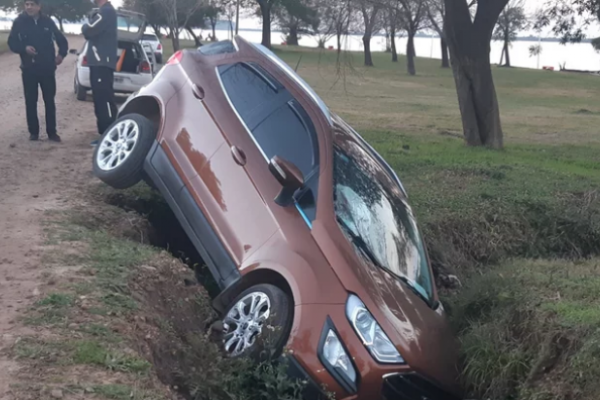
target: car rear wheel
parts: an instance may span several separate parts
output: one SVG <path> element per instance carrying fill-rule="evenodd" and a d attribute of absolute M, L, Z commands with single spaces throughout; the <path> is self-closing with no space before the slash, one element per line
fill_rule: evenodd
<path fill-rule="evenodd" d="M 144 116 L 137 114 L 128 114 L 118 119 L 105 133 L 96 148 L 93 159 L 93 168 L 95 176 L 110 186 L 117 189 L 125 189 L 135 185 L 143 179 L 143 168 L 145 159 L 153 144 L 157 133 L 157 128 L 155 124 Z"/>
<path fill-rule="evenodd" d="M 246 356 L 263 357 L 263 350 L 269 349 L 270 353 L 279 356 L 288 340 L 293 320 L 293 306 L 290 296 L 276 286 L 268 284 L 260 284 L 243 291 L 228 307 L 223 320 L 224 330 L 223 342 L 226 353 L 233 357 Z"/>
<path fill-rule="evenodd" d="M 162 64 L 163 62 L 163 55 L 159 53 L 158 52 L 155 56 L 156 62 L 158 64 Z"/>
<path fill-rule="evenodd" d="M 87 90 L 81 85 L 80 85 L 76 75 L 74 79 L 74 92 L 76 95 L 77 100 L 81 101 L 85 101 L 87 98 Z"/>

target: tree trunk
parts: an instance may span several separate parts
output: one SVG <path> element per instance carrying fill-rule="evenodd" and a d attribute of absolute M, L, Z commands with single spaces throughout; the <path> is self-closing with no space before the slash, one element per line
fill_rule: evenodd
<path fill-rule="evenodd" d="M 447 44 L 445 39 L 441 37 L 441 44 L 442 62 L 441 67 L 444 68 L 449 68 L 450 66 L 448 50 Z"/>
<path fill-rule="evenodd" d="M 290 30 L 287 40 L 287 44 L 293 46 L 298 46 L 299 42 L 298 33 L 298 29 L 297 25 L 291 23 Z"/>
<path fill-rule="evenodd" d="M 509 52 L 509 43 L 508 38 L 505 38 L 504 46 L 505 60 L 505 66 L 507 67 L 511 67 Z"/>
<path fill-rule="evenodd" d="M 211 21 L 212 29 L 212 41 L 217 41 L 216 34 L 216 26 L 217 22 L 215 18 L 215 22 Z"/>
<path fill-rule="evenodd" d="M 262 40 L 261 44 L 267 48 L 271 50 L 271 10 L 269 4 L 261 5 L 262 25 Z"/>
<path fill-rule="evenodd" d="M 503 136 L 501 127 L 498 103 L 492 76 L 491 66 L 489 60 L 489 53 L 485 53 L 474 59 L 456 59 L 452 56 L 452 62 L 463 126 L 466 143 L 472 146 L 487 146 L 497 148 L 503 148 Z"/>
<path fill-rule="evenodd" d="M 342 49 L 342 34 L 341 32 L 337 32 L 336 37 L 337 35 L 337 52 L 340 53 Z"/>
<path fill-rule="evenodd" d="M 490 45 L 493 29 L 501 12 L 508 0 L 497 0 L 497 2 L 480 2 L 474 22 L 466 1 L 445 0 L 445 36 L 450 53 L 450 59 L 455 80 L 465 140 L 466 144 L 472 146 L 485 146 L 498 149 L 503 147 L 503 137 L 498 102 L 494 84 L 490 62 Z"/>
<path fill-rule="evenodd" d="M 63 19 L 57 17 L 57 19 L 59 23 L 59 27 L 60 31 L 64 33 Z"/>
<path fill-rule="evenodd" d="M 364 48 L 364 60 L 365 66 L 370 67 L 374 66 L 372 58 L 371 47 L 371 35 L 367 35 L 366 32 L 362 40 L 363 40 Z"/>
<path fill-rule="evenodd" d="M 202 45 L 202 44 L 198 36 L 194 33 L 192 28 L 190 27 L 186 27 L 186 29 L 190 34 L 193 37 L 195 44 L 196 47 L 201 47 Z"/>
<path fill-rule="evenodd" d="M 174 51 L 176 51 L 180 50 L 179 31 L 179 29 L 175 29 L 171 28 L 171 36 L 173 48 Z"/>
<path fill-rule="evenodd" d="M 160 26 L 158 25 L 153 24 L 152 27 L 156 35 L 160 40 L 161 37 Z"/>
<path fill-rule="evenodd" d="M 395 38 L 396 40 L 396 30 L 394 25 L 393 27 L 392 25 L 390 34 L 391 44 L 392 58 L 392 62 L 398 62 L 398 56 Z"/>
<path fill-rule="evenodd" d="M 415 33 L 413 32 L 408 32 L 407 51 L 407 70 L 410 75 L 416 75 L 416 69 L 414 60 L 416 52 L 415 53 L 414 43 L 414 39 Z"/>

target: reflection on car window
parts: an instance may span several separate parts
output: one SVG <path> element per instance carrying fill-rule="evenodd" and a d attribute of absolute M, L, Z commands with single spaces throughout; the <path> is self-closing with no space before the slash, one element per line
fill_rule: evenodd
<path fill-rule="evenodd" d="M 360 146 L 350 142 L 345 150 L 335 147 L 334 168 L 334 202 L 336 215 L 353 234 L 361 238 L 382 267 L 396 275 L 408 279 L 419 292 L 430 301 L 432 297 L 432 280 L 423 243 L 410 207 L 404 200 L 399 190 L 380 165 L 373 160 Z"/>
<path fill-rule="evenodd" d="M 253 70 L 251 66 L 243 64 L 235 64 L 220 68 L 221 80 L 230 99 L 241 118 L 247 123 L 253 118 L 253 113 L 266 103 L 270 102 L 277 95 L 277 91 L 273 84 L 265 79 L 264 76 L 259 75 Z"/>

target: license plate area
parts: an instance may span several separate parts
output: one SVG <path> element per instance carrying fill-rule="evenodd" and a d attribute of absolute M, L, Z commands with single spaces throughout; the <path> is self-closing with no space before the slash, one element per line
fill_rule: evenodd
<path fill-rule="evenodd" d="M 114 82 L 117 83 L 122 83 L 124 82 L 124 78 L 120 77 L 114 77 Z"/>

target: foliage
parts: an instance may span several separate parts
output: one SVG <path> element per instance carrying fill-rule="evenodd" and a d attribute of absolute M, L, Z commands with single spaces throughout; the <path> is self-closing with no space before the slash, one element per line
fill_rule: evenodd
<path fill-rule="evenodd" d="M 89 1 L 83 0 L 45 0 L 42 2 L 43 12 L 50 16 L 58 19 L 61 25 L 63 21 L 73 22 L 77 22 L 83 19 L 91 9 L 92 5 Z M 21 8 L 22 4 L 22 0 L 0 0 L 0 9 L 9 10 L 16 10 Z"/>
<path fill-rule="evenodd" d="M 293 0 L 281 1 L 274 9 L 274 21 L 283 31 L 287 36 L 287 41 L 288 45 L 298 45 L 299 35 L 303 33 L 307 33 L 315 29 L 314 27 L 319 25 L 319 21 L 317 15 L 317 10 L 305 1 Z"/>
<path fill-rule="evenodd" d="M 586 37 L 585 30 L 592 24 L 597 22 L 600 18 L 600 2 L 593 0 L 549 0 L 538 14 L 536 24 L 536 28 L 551 27 L 553 33 L 561 37 L 561 43 L 575 42 L 579 42 Z"/>
<path fill-rule="evenodd" d="M 505 9 L 501 13 L 493 33 L 493 40 L 504 41 L 510 43 L 517 39 L 517 34 L 522 30 L 527 29 L 528 21 L 525 11 L 520 1 L 509 3 Z"/>
<path fill-rule="evenodd" d="M 535 44 L 537 45 L 532 45 L 528 48 L 530 57 L 532 57 L 537 56 L 541 54 L 543 50 L 542 46 L 539 44 Z"/>

